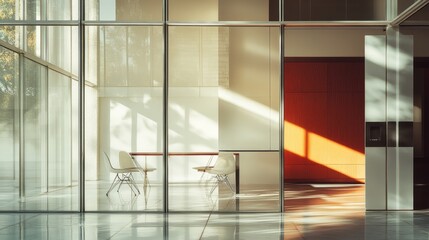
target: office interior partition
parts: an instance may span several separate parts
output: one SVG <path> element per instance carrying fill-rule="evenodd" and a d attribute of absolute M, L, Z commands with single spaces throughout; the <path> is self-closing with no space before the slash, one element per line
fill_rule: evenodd
<path fill-rule="evenodd" d="M 287 69 L 291 59 L 298 66 L 303 57 L 312 60 L 329 57 L 354 59 L 364 56 L 349 54 L 353 49 L 363 47 L 365 35 L 389 36 L 383 30 L 392 26 L 414 35 L 415 47 L 426 39 L 427 29 L 410 30 L 410 26 L 426 24 L 425 1 L 364 1 L 340 0 L 327 3 L 315 0 L 288 1 L 240 0 L 146 0 L 142 1 L 90 0 L 5 0 L 0 2 L 0 94 L 0 147 L 2 151 L 0 185 L 0 211 L 145 212 L 279 212 L 284 211 L 284 179 L 299 179 L 298 172 L 308 174 L 319 160 L 307 143 L 299 145 L 305 119 L 293 119 L 303 113 L 296 106 L 310 102 L 299 101 L 299 96 L 306 98 L 321 89 L 307 89 L 299 82 L 291 88 Z M 338 169 L 338 165 L 351 165 L 332 161 L 328 165 L 343 175 L 326 175 L 324 179 L 365 181 L 366 176 L 362 172 L 364 153 L 361 145 L 333 139 L 310 129 L 304 129 L 304 134 L 319 143 L 353 158 L 353 165 Z M 225 184 L 217 184 L 208 172 L 198 171 L 198 167 L 214 165 L 219 152 L 233 153 L 236 158 L 236 171 L 229 175 L 233 191 Z M 119 154 L 122 150 L 130 153 L 141 170 L 126 177 L 131 181 L 115 187 L 106 195 L 116 175 L 108 166 L 120 167 Z M 362 94 L 362 89 L 348 89 L 341 84 L 325 90 L 328 95 Z M 295 170 L 285 165 L 290 159 L 314 161 L 310 164 L 295 164 Z M 414 162 L 423 166 L 423 152 L 414 149 Z M 414 137 L 418 139 L 419 114 L 415 110 L 414 123 Z M 420 177 L 414 189 L 425 189 L 425 177 Z M 425 79 L 424 70 L 419 69 L 420 83 Z M 343 118 L 326 120 L 343 124 Z M 331 63 L 332 66 L 350 66 L 346 63 Z M 334 104 L 338 109 L 350 107 Z M 365 129 L 357 133 L 360 140 Z M 414 104 L 425 101 L 418 97 Z M 286 142 L 292 135 L 295 142 Z M 131 190 L 134 182 L 138 191 Z M 345 35 L 349 41 L 341 41 Z"/>

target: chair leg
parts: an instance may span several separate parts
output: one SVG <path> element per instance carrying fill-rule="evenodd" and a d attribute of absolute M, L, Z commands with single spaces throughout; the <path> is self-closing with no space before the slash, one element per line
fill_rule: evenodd
<path fill-rule="evenodd" d="M 140 194 L 140 190 L 139 190 L 137 185 L 131 172 L 129 175 L 129 180 L 132 185 L 133 186 L 134 186 L 138 193 L 139 194 Z"/>
<path fill-rule="evenodd" d="M 224 181 L 229 188 L 234 194 L 235 192 L 232 187 L 231 184 L 227 175 L 225 175 L 224 180 Z"/>
<path fill-rule="evenodd" d="M 219 182 L 218 179 L 215 185 L 214 185 L 210 191 L 210 196 L 212 194 L 214 190 L 218 187 Z"/>
<path fill-rule="evenodd" d="M 118 174 L 117 173 L 113 181 L 112 182 L 112 183 L 109 189 L 106 193 L 106 196 L 108 196 L 108 195 L 113 188 L 117 186 L 119 182 L 121 182 L 120 178 Z"/>
<path fill-rule="evenodd" d="M 126 174 L 122 173 L 121 172 L 122 178 L 118 177 L 120 179 L 120 183 L 118 188 L 117 191 L 118 193 L 120 189 L 127 176 Z"/>
<path fill-rule="evenodd" d="M 121 187 L 124 182 L 128 185 L 134 194 L 135 195 L 140 194 L 140 190 L 138 188 L 131 173 L 125 174 L 127 173 L 121 173 L 121 175 L 118 174 L 120 173 L 117 173 L 109 189 L 106 194 L 107 197 L 109 193 L 119 184 L 117 191 L 118 193 Z M 136 189 L 137 191 L 137 192 L 135 191 Z"/>
<path fill-rule="evenodd" d="M 124 182 L 129 186 L 132 191 L 133 191 L 134 195 L 140 194 L 140 192 L 134 180 L 133 179 L 132 173 L 126 173 L 128 174 L 123 174 L 123 176 L 121 184 Z M 137 191 L 137 194 L 136 191 L 134 189 L 134 187 Z M 119 187 L 118 190 L 119 192 Z"/>
<path fill-rule="evenodd" d="M 217 181 L 217 182 L 212 188 L 210 192 L 211 195 L 218 185 L 222 182 L 225 183 L 231 191 L 231 192 L 235 193 L 227 175 L 216 175 L 215 177 Z"/>

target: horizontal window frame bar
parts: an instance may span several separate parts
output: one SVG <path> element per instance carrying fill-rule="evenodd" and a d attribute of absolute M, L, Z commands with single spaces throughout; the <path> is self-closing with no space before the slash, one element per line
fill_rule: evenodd
<path fill-rule="evenodd" d="M 304 21 L 286 21 L 281 23 L 286 27 L 292 27 L 307 28 L 312 27 L 310 28 L 319 27 L 387 27 L 389 23 L 389 21 L 314 21 L 310 22 Z"/>
<path fill-rule="evenodd" d="M 234 27 L 281 27 L 279 26 L 288 27 L 372 27 L 376 26 L 377 27 L 387 26 L 391 23 L 388 21 L 223 21 L 201 22 L 195 21 L 183 22 L 179 21 L 153 22 L 133 22 L 111 21 L 82 21 L 82 26 L 166 26 L 193 26 Z M 0 26 L 73 26 L 80 27 L 80 21 L 0 21 Z"/>
<path fill-rule="evenodd" d="M 70 21 L 66 20 L 56 21 L 32 21 L 24 20 L 26 21 L 18 20 L 0 20 L 0 26 L 74 26 L 78 27 L 80 25 L 79 22 L 80 21 Z"/>

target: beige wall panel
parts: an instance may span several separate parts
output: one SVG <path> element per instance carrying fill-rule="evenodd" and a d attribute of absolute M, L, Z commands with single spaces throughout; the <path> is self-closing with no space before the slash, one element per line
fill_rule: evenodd
<path fill-rule="evenodd" d="M 259 21 L 269 21 L 269 1 L 265 0 L 219 0 L 219 20 L 224 21 L 242 21 L 246 20 Z"/>
<path fill-rule="evenodd" d="M 365 35 L 384 35 L 384 31 L 381 29 L 375 29 L 371 30 L 365 29 L 324 29 L 320 30 L 314 29 L 307 30 L 303 29 L 286 29 L 285 34 L 285 56 L 288 57 L 364 57 L 364 39 Z"/>
<path fill-rule="evenodd" d="M 218 0 L 169 0 L 169 20 L 174 21 L 218 21 Z"/>

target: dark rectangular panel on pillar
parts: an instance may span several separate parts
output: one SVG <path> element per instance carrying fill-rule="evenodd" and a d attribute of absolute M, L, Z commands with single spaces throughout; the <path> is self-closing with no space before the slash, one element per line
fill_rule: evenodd
<path fill-rule="evenodd" d="M 416 110 L 414 114 L 414 130 L 413 134 L 414 154 L 414 209 L 418 210 L 429 209 L 429 139 L 429 71 L 429 58 L 415 58 L 414 71 L 414 105 Z"/>

